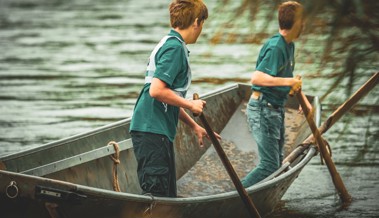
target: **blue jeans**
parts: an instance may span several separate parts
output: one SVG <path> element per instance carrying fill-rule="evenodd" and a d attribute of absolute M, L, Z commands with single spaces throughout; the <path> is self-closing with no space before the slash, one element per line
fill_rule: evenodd
<path fill-rule="evenodd" d="M 285 132 L 284 121 L 284 108 L 282 107 L 275 108 L 268 103 L 264 98 L 262 94 L 258 100 L 250 98 L 247 108 L 247 113 L 248 121 L 252 135 L 258 145 L 258 149 L 260 161 L 259 163 L 246 177 L 241 180 L 242 184 L 245 188 L 253 185 L 261 181 L 280 168 L 283 158 L 284 132 Z"/>

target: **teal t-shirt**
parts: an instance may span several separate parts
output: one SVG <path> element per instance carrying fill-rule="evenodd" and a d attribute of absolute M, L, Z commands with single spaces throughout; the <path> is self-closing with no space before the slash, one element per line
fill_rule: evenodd
<path fill-rule="evenodd" d="M 179 107 L 168 105 L 161 102 L 151 97 L 149 93 L 150 83 L 146 83 L 141 91 L 136 103 L 134 110 L 130 127 L 130 131 L 138 131 L 166 135 L 172 142 L 174 139 L 176 134 L 176 130 L 179 118 Z M 155 57 L 156 69 L 154 74 L 154 78 L 157 78 L 166 83 L 169 88 L 172 89 L 183 87 L 187 83 L 188 77 L 187 79 L 188 64 L 185 52 L 183 48 L 182 42 L 175 37 L 169 37 L 167 40 L 158 51 Z M 173 30 L 172 29 L 168 35 L 172 36 L 176 36 L 183 40 L 180 34 Z"/>
<path fill-rule="evenodd" d="M 268 40 L 264 45 L 260 51 L 256 66 L 256 70 L 263 72 L 275 77 L 293 77 L 293 72 L 295 63 L 294 60 L 294 43 L 287 43 L 282 35 L 278 33 Z M 252 85 L 252 89 L 262 92 L 265 99 L 272 104 L 278 106 L 283 106 L 286 100 L 291 87 L 283 86 L 267 87 Z"/>

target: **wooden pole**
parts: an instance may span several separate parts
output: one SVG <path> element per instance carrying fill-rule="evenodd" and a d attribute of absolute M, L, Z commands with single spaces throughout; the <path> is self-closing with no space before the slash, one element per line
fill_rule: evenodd
<path fill-rule="evenodd" d="M 207 121 L 203 113 L 199 114 L 201 115 L 198 115 L 203 124 L 204 127 L 213 144 L 213 145 L 221 160 L 228 173 L 234 184 L 240 196 L 248 211 L 250 215 L 250 217 L 261 218 L 261 217 L 253 202 L 242 185 L 232 165 L 229 160 L 220 143 L 214 133 L 214 132 Z M 195 100 L 199 99 L 198 93 L 194 93 L 193 95 L 193 99 Z M 196 114 L 193 115 L 197 116 Z"/>
<path fill-rule="evenodd" d="M 348 192 L 338 172 L 337 171 L 332 159 L 331 158 L 327 150 L 327 148 L 324 140 L 322 139 L 321 134 L 316 125 L 306 104 L 306 99 L 304 99 L 304 96 L 301 92 L 301 91 L 296 93 L 296 96 L 302 108 L 304 114 L 313 134 L 314 139 L 315 138 L 319 148 L 321 154 L 324 159 L 329 171 L 332 178 L 333 183 L 336 188 L 341 199 L 344 204 L 349 204 L 351 201 L 351 197 Z"/>
<path fill-rule="evenodd" d="M 337 109 L 331 114 L 328 118 L 318 129 L 321 135 L 329 129 L 346 113 L 355 106 L 358 101 L 359 101 L 365 96 L 376 86 L 379 81 L 379 72 L 377 72 L 348 99 Z M 302 154 L 308 147 L 307 145 L 314 144 L 314 136 L 310 135 L 302 144 L 303 145 L 298 147 L 282 162 L 288 162 L 292 163 L 296 159 L 298 155 Z"/>
<path fill-rule="evenodd" d="M 327 121 L 323 123 L 319 130 L 322 133 L 320 134 L 324 133 L 335 123 L 347 112 L 362 98 L 370 91 L 376 86 L 379 80 L 379 72 L 376 72 L 370 79 L 347 100 L 332 114 L 328 117 Z"/>

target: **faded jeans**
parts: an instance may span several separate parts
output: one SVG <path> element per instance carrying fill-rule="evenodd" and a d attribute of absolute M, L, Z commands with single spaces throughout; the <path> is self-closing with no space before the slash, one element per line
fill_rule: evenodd
<path fill-rule="evenodd" d="M 253 137 L 257 143 L 260 161 L 258 165 L 244 178 L 241 180 L 242 184 L 245 188 L 253 185 L 261 181 L 280 168 L 283 158 L 284 132 L 284 108 L 282 107 L 275 108 L 268 103 L 261 94 L 258 100 L 250 98 L 247 108 L 247 114 L 249 126 Z"/>

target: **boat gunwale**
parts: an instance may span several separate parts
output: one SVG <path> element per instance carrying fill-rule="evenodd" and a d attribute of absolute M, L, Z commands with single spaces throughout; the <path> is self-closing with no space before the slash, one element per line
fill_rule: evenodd
<path fill-rule="evenodd" d="M 233 198 L 237 198 L 239 194 L 238 194 L 236 190 L 204 196 L 200 196 L 179 198 L 157 197 L 153 197 L 146 195 L 135 194 L 123 192 L 117 192 L 110 190 L 92 187 L 59 180 L 51 179 L 38 176 L 24 174 L 8 171 L 0 170 L 0 173 L 8 175 L 13 178 L 18 176 L 21 177 L 34 179 L 38 181 L 47 182 L 51 184 L 57 183 L 66 187 L 71 188 L 70 192 L 71 191 L 87 194 L 89 193 L 95 196 L 107 197 L 124 201 L 136 201 L 140 202 L 149 203 L 170 204 L 193 203 L 209 202 L 217 200 L 221 200 Z M 254 192 L 257 192 L 268 188 L 283 181 L 283 180 L 292 176 L 299 171 L 314 157 L 317 152 L 314 146 L 309 146 L 306 152 L 307 154 L 302 159 L 302 160 L 285 172 L 276 177 L 264 182 L 257 184 L 246 189 L 247 193 L 252 196 Z"/>
<path fill-rule="evenodd" d="M 226 192 L 203 196 L 199 196 L 179 198 L 157 197 L 153 197 L 135 194 L 127 193 L 121 193 L 103 189 L 88 187 L 90 186 L 77 185 L 78 191 L 92 192 L 95 193 L 100 190 L 104 193 L 108 193 L 111 195 L 116 194 L 120 196 L 127 196 L 132 198 L 136 197 L 140 199 L 147 199 L 151 201 L 159 202 L 160 204 L 169 203 L 196 203 L 212 201 L 216 200 L 231 199 L 229 198 L 240 197 L 236 190 Z M 253 195 L 253 193 L 261 190 L 266 189 L 278 183 L 291 176 L 302 169 L 315 155 L 317 152 L 314 146 L 310 146 L 306 151 L 307 153 L 300 162 L 295 165 L 285 172 L 276 177 L 262 183 L 257 184 L 250 187 L 246 188 L 246 190 L 249 195 Z"/>
<path fill-rule="evenodd" d="M 83 194 L 90 193 L 97 196 L 104 196 L 110 197 L 113 199 L 138 201 L 141 202 L 149 203 L 153 202 L 161 204 L 195 203 L 206 202 L 211 201 L 229 199 L 238 197 L 238 194 L 236 190 L 211 195 L 179 198 L 157 197 L 153 197 L 145 195 L 135 194 L 123 192 L 115 192 L 115 191 L 92 187 L 84 185 L 81 185 L 69 182 L 41 177 L 32 175 L 28 175 L 9 171 L 0 170 L 0 173 L 10 175 L 10 177 L 20 176 L 25 178 L 29 178 L 46 182 L 53 184 L 57 182 L 62 185 L 72 188 L 73 187 L 76 189 L 71 191 L 85 193 Z M 301 161 L 287 171 L 272 179 L 262 183 L 246 188 L 246 190 L 250 195 L 256 192 L 261 190 L 266 189 L 274 185 L 291 176 L 303 168 L 313 157 L 316 153 L 316 149 L 312 146 L 310 146 L 306 155 Z"/>

